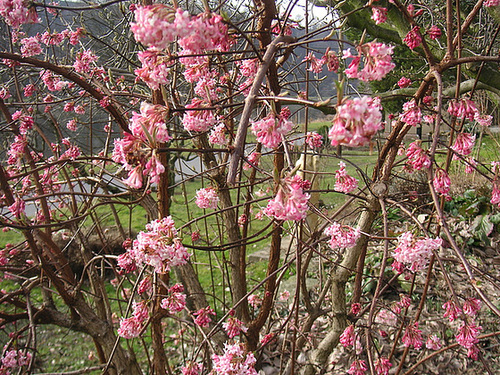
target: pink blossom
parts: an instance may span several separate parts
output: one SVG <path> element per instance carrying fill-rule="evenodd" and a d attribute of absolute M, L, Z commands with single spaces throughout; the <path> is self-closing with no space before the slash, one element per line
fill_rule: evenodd
<path fill-rule="evenodd" d="M 424 96 L 423 100 L 422 98 L 422 102 L 426 105 L 430 105 L 433 102 L 434 98 L 432 96 L 428 95 L 426 96 Z"/>
<path fill-rule="evenodd" d="M 32 128 L 34 124 L 34 120 L 32 116 L 26 114 L 21 111 L 17 111 L 12 114 L 12 119 L 16 121 L 18 120 L 19 122 L 19 133 L 23 135 L 27 134 L 28 130 Z"/>
<path fill-rule="evenodd" d="M 256 360 L 252 352 L 246 353 L 244 352 L 242 344 L 238 343 L 231 345 L 225 342 L 224 354 L 220 356 L 216 354 L 212 355 L 213 366 L 214 372 L 218 375 L 256 375 L 258 374 L 254 367 L 256 363 Z"/>
<path fill-rule="evenodd" d="M 487 127 L 491 125 L 493 118 L 493 116 L 489 115 L 480 115 L 478 111 L 474 116 L 475 120 L 479 123 L 479 125 Z"/>
<path fill-rule="evenodd" d="M 168 289 L 168 297 L 162 299 L 161 304 L 161 308 L 168 310 L 170 314 L 176 313 L 181 311 L 185 308 L 186 304 L 186 296 L 183 292 L 185 288 L 180 284 L 176 284 Z"/>
<path fill-rule="evenodd" d="M 134 13 L 135 15 L 135 21 L 130 26 L 136 40 L 147 46 L 154 47 L 160 50 L 165 48 L 178 37 L 182 38 L 188 35 L 193 31 L 190 25 L 190 18 L 188 12 L 184 11 L 179 8 L 176 12 L 171 8 L 163 4 L 157 4 L 145 6 L 136 6 Z"/>
<path fill-rule="evenodd" d="M 74 110 L 76 114 L 81 114 L 81 115 L 85 114 L 85 107 L 82 105 L 77 105 Z"/>
<path fill-rule="evenodd" d="M 500 0 L 486 0 L 483 2 L 483 6 L 485 7 L 489 7 L 498 6 L 500 4 Z"/>
<path fill-rule="evenodd" d="M 419 31 L 420 27 L 418 26 L 414 26 L 408 33 L 403 40 L 406 45 L 412 50 L 419 46 L 422 42 L 422 38 Z"/>
<path fill-rule="evenodd" d="M 432 350 L 438 350 L 441 348 L 442 344 L 441 345 L 441 340 L 438 336 L 433 334 L 434 335 L 429 336 L 426 342 L 426 348 Z"/>
<path fill-rule="evenodd" d="M 457 155 L 466 156 L 471 154 L 474 146 L 475 140 L 475 136 L 471 134 L 463 132 L 458 134 L 452 147 L 450 148 L 457 153 L 453 155 L 454 160 L 460 159 Z"/>
<path fill-rule="evenodd" d="M 467 298 L 463 306 L 463 312 L 468 315 L 473 317 L 474 316 L 478 313 L 481 308 L 481 300 L 474 298 Z"/>
<path fill-rule="evenodd" d="M 37 37 L 29 37 L 21 40 L 21 52 L 23 57 L 28 57 L 35 56 L 42 53 L 42 48 L 40 45 Z"/>
<path fill-rule="evenodd" d="M 4 348 L 5 351 L 1 360 L 3 369 L 0 366 L 0 373 L 4 374 L 1 370 L 9 369 L 13 369 L 19 367 L 25 366 L 29 364 L 32 358 L 32 354 L 28 352 L 24 352 L 21 350 L 7 350 L 7 345 Z M 11 373 L 9 372 L 5 372 L 6 375 Z"/>
<path fill-rule="evenodd" d="M 309 66 L 307 70 L 311 71 L 318 74 L 322 72 L 323 66 L 325 63 L 325 59 L 323 58 L 319 59 L 314 56 L 313 52 L 309 52 L 309 54 L 305 57 L 303 61 L 305 62 L 309 62 Z"/>
<path fill-rule="evenodd" d="M 77 53 L 75 61 L 73 65 L 74 68 L 76 72 L 81 73 L 86 73 L 90 72 L 91 68 L 91 64 L 97 61 L 98 57 L 94 55 L 92 51 L 88 50 L 84 50 L 84 51 Z"/>
<path fill-rule="evenodd" d="M 351 306 L 350 310 L 350 314 L 357 316 L 361 310 L 361 304 L 359 303 L 352 303 Z"/>
<path fill-rule="evenodd" d="M 262 299 L 259 295 L 253 294 L 248 297 L 248 303 L 255 309 L 259 307 L 262 303 Z"/>
<path fill-rule="evenodd" d="M 410 324 L 408 325 L 402 338 L 403 343 L 405 347 L 409 347 L 413 346 L 417 350 L 421 348 L 423 344 L 422 339 L 422 332 L 418 327 L 418 322 L 414 322 L 416 323 Z"/>
<path fill-rule="evenodd" d="M 45 45 L 49 46 L 53 45 L 54 46 L 60 45 L 63 41 L 65 37 L 65 34 L 57 32 L 51 33 L 47 31 L 41 35 L 40 41 L 41 40 Z"/>
<path fill-rule="evenodd" d="M 54 76 L 52 72 L 48 70 L 45 70 L 40 72 L 40 76 L 42 80 L 46 86 L 49 91 L 59 91 L 63 89 L 63 88 L 67 86 L 67 82 L 65 81 L 61 81 L 59 77 Z"/>
<path fill-rule="evenodd" d="M 36 90 L 36 89 L 35 85 L 31 84 L 29 84 L 25 86 L 23 90 L 23 94 L 25 97 L 29 97 L 33 95 L 33 94 Z"/>
<path fill-rule="evenodd" d="M 132 305 L 133 311 L 133 317 L 140 323 L 142 323 L 148 319 L 149 314 L 147 306 L 147 304 L 145 301 L 137 302 L 134 301 Z"/>
<path fill-rule="evenodd" d="M 372 98 L 368 96 L 364 96 L 360 98 L 350 99 L 345 101 L 337 108 L 337 112 L 333 120 L 333 125 L 329 132 L 328 136 L 331 141 L 332 146 L 336 146 L 340 144 L 351 146 L 363 146 L 369 143 L 371 138 L 375 133 L 383 128 L 380 100 L 377 98 Z"/>
<path fill-rule="evenodd" d="M 325 61 L 328 71 L 332 71 L 336 73 L 338 72 L 339 66 L 340 64 L 339 59 L 335 51 L 331 50 L 330 51 L 330 47 L 327 47 L 327 49 L 324 54 L 323 59 Z"/>
<path fill-rule="evenodd" d="M 293 127 L 293 123 L 282 116 L 277 116 L 271 112 L 269 115 L 262 119 L 258 121 L 252 123 L 252 130 L 253 134 L 257 137 L 257 141 L 261 143 L 264 146 L 270 148 L 275 148 L 282 142 L 282 137 L 288 133 Z"/>
<path fill-rule="evenodd" d="M 315 132 L 307 132 L 306 137 L 306 142 L 310 149 L 318 148 L 321 148 L 323 144 L 323 136 Z"/>
<path fill-rule="evenodd" d="M 468 349 L 469 349 L 473 346 L 479 342 L 479 340 L 477 337 L 482 329 L 482 327 L 478 325 L 473 321 L 471 322 L 463 322 L 456 336 L 455 337 L 458 344 Z"/>
<path fill-rule="evenodd" d="M 348 371 L 347 370 L 348 374 L 353 375 L 364 375 L 366 371 L 368 368 L 364 360 L 355 360 L 351 365 Z"/>
<path fill-rule="evenodd" d="M 302 180 L 297 174 L 292 177 L 289 176 L 282 180 L 275 198 L 271 199 L 264 211 L 265 215 L 272 216 L 278 220 L 291 220 L 298 221 L 303 219 L 307 216 L 309 195 L 303 191 L 303 187 L 306 181 Z"/>
<path fill-rule="evenodd" d="M 442 244 L 442 239 L 435 239 L 427 238 L 416 240 L 411 232 L 404 232 L 398 239 L 398 244 L 394 252 L 394 260 L 407 266 L 411 271 L 416 272 L 424 268 L 427 264 L 432 254 L 432 251 L 436 251 Z"/>
<path fill-rule="evenodd" d="M 14 201 L 8 208 L 11 213 L 12 214 L 18 219 L 25 215 L 25 201 L 18 197 L 16 197 Z"/>
<path fill-rule="evenodd" d="M 360 235 L 359 229 L 355 229 L 351 227 L 346 225 L 342 225 L 335 222 L 324 230 L 324 234 L 331 237 L 328 243 L 330 247 L 334 250 L 338 248 L 344 249 L 350 247 L 355 246 L 356 242 Z"/>
<path fill-rule="evenodd" d="M 265 335 L 260 342 L 262 346 L 266 345 L 267 344 L 273 340 L 275 336 L 275 333 L 270 333 L 266 335 Z"/>
<path fill-rule="evenodd" d="M 500 207 L 500 187 L 498 181 L 494 180 L 496 181 L 493 181 L 493 188 L 491 192 L 491 196 L 490 203 L 499 207 Z"/>
<path fill-rule="evenodd" d="M 247 157 L 248 162 L 245 162 L 243 165 L 243 169 L 245 170 L 249 170 L 253 168 L 254 166 L 258 166 L 261 155 L 261 153 L 257 152 L 253 152 Z"/>
<path fill-rule="evenodd" d="M 137 235 L 137 239 L 133 241 L 131 249 L 129 250 L 130 254 L 138 266 L 146 264 L 154 267 L 157 273 L 164 273 L 169 271 L 171 267 L 182 265 L 186 263 L 190 256 L 178 237 L 174 222 L 170 216 L 162 219 L 155 220 L 146 225 L 146 232 L 142 231 Z"/>
<path fill-rule="evenodd" d="M 193 243 L 194 243 L 200 240 L 201 236 L 200 237 L 200 232 L 198 231 L 193 231 L 191 235 L 191 239 Z"/>
<path fill-rule="evenodd" d="M 353 56 L 349 50 L 344 51 L 344 58 L 353 58 L 353 60 L 345 71 L 345 74 L 350 78 L 357 78 L 364 81 L 382 80 L 395 66 L 391 58 L 393 51 L 393 47 L 377 42 L 369 42 L 357 47 L 358 52 L 358 56 Z M 360 71 L 359 68 L 361 61 L 361 56 L 364 56 L 364 66 Z"/>
<path fill-rule="evenodd" d="M 389 371 L 392 366 L 392 363 L 387 358 L 382 356 L 383 357 L 381 357 L 375 361 L 375 370 L 377 375 L 389 375 Z"/>
<path fill-rule="evenodd" d="M 448 192 L 449 194 L 451 182 L 447 172 L 443 169 L 440 168 L 436 170 L 434 174 L 433 185 L 437 193 L 444 195 L 445 197 L 449 197 Z"/>
<path fill-rule="evenodd" d="M 445 303 L 441 308 L 445 309 L 445 314 L 444 312 L 443 317 L 447 317 L 450 322 L 454 321 L 460 315 L 462 311 L 456 304 L 453 300 L 450 300 Z"/>
<path fill-rule="evenodd" d="M 196 317 L 193 322 L 200 327 L 204 328 L 207 327 L 212 320 L 209 315 L 211 315 L 215 316 L 216 315 L 213 309 L 209 306 L 206 307 L 201 309 L 194 313 L 193 315 L 197 316 Z"/>
<path fill-rule="evenodd" d="M 387 8 L 381 7 L 377 7 L 373 6 L 371 7 L 372 11 L 372 15 L 371 19 L 375 21 L 375 24 L 381 24 L 386 22 L 387 18 L 387 12 L 388 12 Z"/>
<path fill-rule="evenodd" d="M 339 163 L 340 169 L 336 171 L 335 179 L 335 183 L 334 190 L 339 192 L 348 193 L 352 192 L 358 188 L 358 183 L 357 179 L 347 174 L 347 172 L 345 168 L 346 166 L 344 162 L 340 161 Z"/>
<path fill-rule="evenodd" d="M 415 99 L 412 99 L 404 104 L 403 107 L 404 112 L 399 116 L 400 120 L 406 124 L 409 125 L 414 126 L 418 125 L 421 121 L 422 119 L 422 115 L 420 107 L 416 105 Z"/>
<path fill-rule="evenodd" d="M 186 109 L 196 109 L 187 111 L 183 117 L 182 122 L 185 129 L 189 131 L 205 132 L 217 123 L 217 119 L 214 115 L 212 110 L 204 109 L 205 104 L 202 100 L 194 98 L 191 104 L 186 105 Z"/>
<path fill-rule="evenodd" d="M 477 107 L 473 101 L 469 99 L 461 99 L 457 100 L 453 99 L 449 101 L 448 111 L 451 115 L 461 119 L 461 118 L 465 118 L 469 120 L 469 121 L 473 121 L 478 113 Z"/>
<path fill-rule="evenodd" d="M 436 25 L 432 25 L 427 31 L 427 35 L 429 35 L 429 38 L 433 40 L 439 39 L 441 37 L 442 33 L 441 29 L 437 26 Z"/>
<path fill-rule="evenodd" d="M 214 144 L 222 145 L 226 145 L 230 142 L 226 136 L 226 127 L 224 123 L 221 123 L 213 127 L 209 136 L 209 141 Z"/>
<path fill-rule="evenodd" d="M 246 224 L 248 219 L 246 214 L 241 214 L 238 218 L 238 226 L 241 228 L 243 228 L 245 224 Z"/>
<path fill-rule="evenodd" d="M 151 293 L 152 291 L 152 282 L 151 277 L 147 276 L 148 277 L 144 277 L 139 284 L 137 290 L 138 294 Z"/>
<path fill-rule="evenodd" d="M 287 290 L 285 290 L 280 294 L 279 299 L 281 301 L 286 301 L 288 300 L 290 296 L 290 292 Z"/>
<path fill-rule="evenodd" d="M 405 77 L 401 77 L 397 84 L 401 88 L 405 88 L 411 85 L 411 81 L 410 79 Z"/>
<path fill-rule="evenodd" d="M 417 140 L 411 143 L 408 148 L 406 152 L 406 156 L 408 157 L 407 165 L 409 166 L 410 170 L 420 170 L 424 168 L 429 168 L 431 164 L 430 158 L 426 152 L 421 148 L 421 142 Z"/>
<path fill-rule="evenodd" d="M 77 30 L 69 33 L 69 43 L 72 45 L 76 45 L 80 39 L 84 36 L 85 32 L 86 31 L 82 28 L 77 28 Z"/>
<path fill-rule="evenodd" d="M 130 187 L 134 189 L 138 189 L 142 187 L 143 181 L 142 170 L 141 166 L 136 166 L 136 167 L 129 171 L 129 174 L 127 179 L 123 180 L 123 183 Z"/>
<path fill-rule="evenodd" d="M 75 119 L 71 119 L 73 120 L 68 121 L 66 125 L 66 128 L 71 131 L 76 131 L 77 129 L 77 121 Z"/>
<path fill-rule="evenodd" d="M 259 65 L 259 61 L 256 57 L 255 59 L 248 59 L 236 62 L 236 65 L 239 67 L 241 75 L 247 78 L 239 85 L 239 89 L 243 91 L 244 94 L 248 94 L 249 91 L 253 83 L 253 81 L 257 73 Z"/>
<path fill-rule="evenodd" d="M 222 324 L 223 327 L 229 337 L 229 338 L 233 338 L 236 336 L 240 335 L 241 332 L 245 332 L 248 330 L 247 329 L 242 322 L 235 317 L 230 316 L 227 321 Z"/>
<path fill-rule="evenodd" d="M 181 368 L 181 371 L 182 375 L 199 375 L 204 367 L 200 364 L 192 361 L 187 361 L 186 365 Z"/>
<path fill-rule="evenodd" d="M 477 162 L 474 158 L 470 157 L 466 159 L 465 173 L 470 174 L 474 172 L 478 163 Z"/>
<path fill-rule="evenodd" d="M 355 340 L 354 325 L 350 324 L 352 325 L 347 326 L 341 335 L 340 338 L 340 343 L 345 347 L 353 346 Z"/>
<path fill-rule="evenodd" d="M 174 63 L 165 56 L 162 56 L 158 50 L 150 48 L 140 52 L 138 54 L 139 61 L 142 63 L 142 67 L 135 70 L 134 73 L 153 90 L 159 89 L 160 85 L 164 85 L 169 82 L 168 77 L 170 71 L 169 67 Z"/>
<path fill-rule="evenodd" d="M 120 326 L 117 331 L 118 335 L 126 339 L 134 338 L 139 336 L 141 332 L 143 327 L 141 323 L 134 316 L 129 318 L 124 318 L 120 319 Z"/>
<path fill-rule="evenodd" d="M 0 15 L 5 18 L 6 23 L 15 29 L 19 29 L 22 24 L 31 23 L 37 23 L 38 19 L 36 11 L 36 7 L 30 6 L 29 2 L 21 0 L 0 0 Z"/>
<path fill-rule="evenodd" d="M 467 356 L 470 358 L 474 360 L 478 360 L 479 349 L 477 345 L 474 345 L 469 348 L 468 347 Z"/>
<path fill-rule="evenodd" d="M 213 187 L 203 188 L 204 189 L 197 190 L 196 195 L 196 204 L 199 208 L 206 209 L 208 208 L 216 210 L 219 200 L 219 198 L 216 191 Z"/>

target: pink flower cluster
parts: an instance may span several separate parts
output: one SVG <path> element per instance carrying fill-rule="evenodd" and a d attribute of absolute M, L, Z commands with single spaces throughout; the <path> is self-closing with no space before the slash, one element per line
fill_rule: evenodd
<path fill-rule="evenodd" d="M 167 310 L 170 314 L 174 314 L 181 311 L 185 308 L 186 304 L 186 295 L 182 292 L 184 292 L 184 287 L 180 284 L 176 284 L 168 289 L 168 296 L 162 299 L 161 304 L 161 308 Z"/>
<path fill-rule="evenodd" d="M 310 185 L 306 179 L 305 181 L 299 176 L 294 174 L 293 178 L 289 176 L 282 180 L 275 198 L 271 199 L 264 211 L 265 214 L 273 217 L 278 220 L 291 220 L 298 221 L 303 219 L 307 216 L 308 206 L 310 195 L 303 192 L 304 188 L 308 188 Z"/>
<path fill-rule="evenodd" d="M 483 6 L 485 7 L 489 7 L 498 6 L 500 4 L 500 0 L 486 0 L 483 2 Z"/>
<path fill-rule="evenodd" d="M 283 137 L 293 128 L 293 123 L 287 119 L 289 118 L 285 107 L 278 116 L 273 113 L 258 121 L 252 123 L 252 132 L 257 137 L 257 141 L 261 143 L 264 146 L 270 148 L 276 148 L 281 142 Z"/>
<path fill-rule="evenodd" d="M 392 366 L 392 364 L 389 360 L 388 358 L 381 356 L 383 357 L 381 357 L 375 361 L 375 370 L 377 375 L 389 375 L 389 371 Z"/>
<path fill-rule="evenodd" d="M 462 156 L 466 156 L 471 154 L 474 147 L 475 141 L 475 136 L 469 133 L 462 133 L 464 132 L 458 134 L 452 147 L 451 147 L 454 152 L 453 159 L 456 160 L 460 159 L 458 155 Z"/>
<path fill-rule="evenodd" d="M 209 141 L 214 144 L 221 145 L 227 145 L 229 142 L 229 140 L 226 136 L 226 127 L 224 123 L 220 123 L 212 128 L 212 129 L 209 136 Z"/>
<path fill-rule="evenodd" d="M 418 26 L 414 26 L 408 33 L 403 40 L 404 43 L 412 50 L 418 47 L 422 42 L 422 38 L 419 31 L 420 27 Z"/>
<path fill-rule="evenodd" d="M 441 340 L 437 335 L 433 334 L 434 335 L 429 336 L 426 342 L 426 348 L 432 350 L 438 350 L 441 348 L 442 344 L 441 345 Z"/>
<path fill-rule="evenodd" d="M 447 172 L 443 169 L 440 168 L 436 170 L 434 174 L 434 178 L 432 182 L 435 189 L 437 193 L 442 194 L 446 199 L 450 199 L 449 193 L 451 184 L 451 180 Z"/>
<path fill-rule="evenodd" d="M 355 340 L 354 325 L 352 324 L 345 328 L 345 329 L 341 335 L 339 340 L 341 344 L 345 347 L 349 347 L 354 345 Z"/>
<path fill-rule="evenodd" d="M 199 208 L 206 209 L 208 208 L 216 210 L 219 201 L 219 198 L 216 191 L 213 187 L 204 188 L 196 191 L 196 204 Z"/>
<path fill-rule="evenodd" d="M 375 21 L 375 24 L 381 24 L 386 22 L 387 20 L 387 15 L 388 11 L 387 8 L 383 7 L 377 7 L 373 6 L 371 7 L 372 11 L 372 15 L 371 19 Z"/>
<path fill-rule="evenodd" d="M 395 66 L 391 58 L 394 47 L 378 42 L 369 42 L 357 47 L 358 52 L 357 56 L 352 55 L 349 49 L 344 51 L 343 58 L 353 58 L 353 60 L 345 71 L 346 76 L 350 78 L 357 78 L 364 81 L 382 80 Z M 361 56 L 364 56 L 364 66 L 360 71 Z"/>
<path fill-rule="evenodd" d="M 411 171 L 416 170 L 420 170 L 424 168 L 429 168 L 431 165 L 431 161 L 429 156 L 421 147 L 421 142 L 417 140 L 411 143 L 406 151 L 406 155 L 408 159 L 407 164 L 409 170 Z"/>
<path fill-rule="evenodd" d="M 167 57 L 162 55 L 161 52 L 153 48 L 150 48 L 146 50 L 138 53 L 138 58 L 142 65 L 142 67 L 135 70 L 134 73 L 153 90 L 157 90 L 160 86 L 169 83 L 168 76 L 170 71 L 169 67 L 174 63 Z"/>
<path fill-rule="evenodd" d="M 315 56 L 313 52 L 311 52 L 304 58 L 303 62 L 309 62 L 309 68 L 306 70 L 312 71 L 312 72 L 317 74 L 321 73 L 323 69 L 323 65 L 324 65 L 326 61 L 326 57 L 324 56 L 320 59 L 319 59 Z"/>
<path fill-rule="evenodd" d="M 424 268 L 427 264 L 432 254 L 432 251 L 438 250 L 442 243 L 442 240 L 438 238 L 437 239 L 425 238 L 416 240 L 411 232 L 404 232 L 398 239 L 398 244 L 394 252 L 394 260 L 408 267 L 411 271 L 416 272 Z"/>
<path fill-rule="evenodd" d="M 345 169 L 346 165 L 343 161 L 339 162 L 340 169 L 336 171 L 335 179 L 335 183 L 334 190 L 340 192 L 346 193 L 346 194 L 351 192 L 357 189 L 358 185 L 357 179 L 347 174 L 346 167 Z"/>
<path fill-rule="evenodd" d="M 21 350 L 7 350 L 7 345 L 4 349 L 4 353 L 1 362 L 2 366 L 0 366 L 0 374 L 10 374 L 9 369 L 15 369 L 20 367 L 29 365 L 32 358 L 31 352 L 24 352 Z"/>
<path fill-rule="evenodd" d="M 440 38 L 442 34 L 442 33 L 441 29 L 437 26 L 436 25 L 432 25 L 427 31 L 427 35 L 428 34 L 430 39 L 435 40 Z"/>
<path fill-rule="evenodd" d="M 421 348 L 423 344 L 422 336 L 422 332 L 418 327 L 418 322 L 414 322 L 416 323 L 410 324 L 408 325 L 402 338 L 403 343 L 405 347 L 409 347 L 413 346 L 417 350 Z"/>
<path fill-rule="evenodd" d="M 216 354 L 212 355 L 213 367 L 214 372 L 218 375 L 256 375 L 258 374 L 255 368 L 256 360 L 252 352 L 246 354 L 241 343 L 236 343 L 232 345 L 225 343 L 224 354 L 220 356 Z"/>
<path fill-rule="evenodd" d="M 362 146 L 368 144 L 375 133 L 383 128 L 381 107 L 379 98 L 372 98 L 367 95 L 362 97 L 347 100 L 337 107 L 337 112 L 333 120 L 333 125 L 329 132 L 328 136 L 333 146 L 342 144 L 350 146 Z"/>
<path fill-rule="evenodd" d="M 209 306 L 206 307 L 201 309 L 194 313 L 193 315 L 197 316 L 196 317 L 193 322 L 200 327 L 204 328 L 207 327 L 212 320 L 209 315 L 211 315 L 215 316 L 216 315 L 213 309 Z"/>
<path fill-rule="evenodd" d="M 253 168 L 253 166 L 258 166 L 261 155 L 261 153 L 257 152 L 252 152 L 248 157 L 248 163 L 244 163 L 243 168 L 245 170 L 249 170 Z"/>
<path fill-rule="evenodd" d="M 30 5 L 29 1 L 21 0 L 0 0 L 0 15 L 5 18 L 6 23 L 15 29 L 18 29 L 21 25 L 29 23 L 36 23 L 39 21 L 36 12 L 36 7 Z"/>
<path fill-rule="evenodd" d="M 227 26 L 222 22 L 222 16 L 202 14 L 194 17 L 190 17 L 189 13 L 180 9 L 175 10 L 163 4 L 155 4 L 146 6 L 137 6 L 135 9 L 135 22 L 131 24 L 131 29 L 136 40 L 147 46 L 156 48 L 161 50 L 167 48 L 169 44 L 176 40 L 183 49 L 198 53 L 204 50 L 213 50 L 226 51 L 231 44 L 227 34 Z"/>
<path fill-rule="evenodd" d="M 365 361 L 363 360 L 355 360 L 351 365 L 348 371 L 347 370 L 348 374 L 353 375 L 363 375 L 365 374 L 368 367 Z"/>
<path fill-rule="evenodd" d="M 248 59 L 236 62 L 236 66 L 238 66 L 240 70 L 241 76 L 246 78 L 239 86 L 240 90 L 245 94 L 249 94 L 248 93 L 253 83 L 253 81 L 257 73 L 259 65 L 259 61 L 256 57 L 255 59 Z"/>
<path fill-rule="evenodd" d="M 317 148 L 321 148 L 323 144 L 323 136 L 315 132 L 307 132 L 306 137 L 306 142 L 309 147 L 309 148 L 313 149 Z"/>
<path fill-rule="evenodd" d="M 465 99 L 458 99 L 460 100 L 453 99 L 449 102 L 448 111 L 449 115 L 455 116 L 460 119 L 463 118 L 467 119 L 472 122 L 478 114 L 479 116 L 478 110 L 473 100 L 463 98 Z"/>
<path fill-rule="evenodd" d="M 346 225 L 342 225 L 336 222 L 335 222 L 324 230 L 324 234 L 331 237 L 329 241 L 329 246 L 334 250 L 339 248 L 343 249 L 354 246 L 356 242 L 360 235 L 359 229 L 355 229 L 351 227 Z"/>
<path fill-rule="evenodd" d="M 161 143 L 168 142 L 171 138 L 168 133 L 167 126 L 165 120 L 168 109 L 160 105 L 154 105 L 144 102 L 140 106 L 140 113 L 134 112 L 130 124 L 131 133 L 125 133 L 124 139 L 116 139 L 114 143 L 114 148 L 112 159 L 116 162 L 122 164 L 129 173 L 129 177 L 123 182 L 129 186 L 137 189 L 141 187 L 143 183 L 143 176 L 150 176 L 151 182 L 158 183 L 160 176 L 165 170 L 164 166 L 160 162 L 156 154 L 155 148 Z"/>
<path fill-rule="evenodd" d="M 133 301 L 133 315 L 129 318 L 122 318 L 120 321 L 120 326 L 118 329 L 118 335 L 124 338 L 129 339 L 134 338 L 139 336 L 144 326 L 144 322 L 148 319 L 149 314 L 146 302 L 145 301 L 137 303 Z"/>
<path fill-rule="evenodd" d="M 190 104 L 186 105 L 186 109 L 193 109 L 191 110 L 187 110 L 182 120 L 182 124 L 187 131 L 191 131 L 204 132 L 208 130 L 218 122 L 218 118 L 214 116 L 213 111 L 205 108 L 207 103 L 200 99 L 194 98 Z"/>
<path fill-rule="evenodd" d="M 91 71 L 91 64 L 97 61 L 98 60 L 98 56 L 94 55 L 92 51 L 88 50 L 84 50 L 84 51 L 77 53 L 75 62 L 73 66 L 76 72 L 81 73 L 87 73 Z"/>
<path fill-rule="evenodd" d="M 243 322 L 236 318 L 237 317 L 230 316 L 227 321 L 222 324 L 223 327 L 227 334 L 229 338 L 233 338 L 236 336 L 240 335 L 241 332 L 246 332 L 248 328 L 244 326 Z"/>
<path fill-rule="evenodd" d="M 137 239 L 133 241 L 131 246 L 128 250 L 129 257 L 123 259 L 123 264 L 128 266 L 133 263 L 137 266 L 145 264 L 153 267 L 157 273 L 164 273 L 169 271 L 171 267 L 182 265 L 186 263 L 190 256 L 186 249 L 182 244 L 180 238 L 177 237 L 177 232 L 174 221 L 169 216 L 162 219 L 155 220 L 146 225 L 146 232 L 142 231 L 137 235 Z"/>
<path fill-rule="evenodd" d="M 413 99 L 403 104 L 403 113 L 399 117 L 401 121 L 408 125 L 415 126 L 421 122 L 422 118 L 422 113 L 420 107 L 416 105 L 415 99 Z"/>
<path fill-rule="evenodd" d="M 401 77 L 397 84 L 401 88 L 405 88 L 411 85 L 411 81 L 410 79 L 405 77 Z"/>

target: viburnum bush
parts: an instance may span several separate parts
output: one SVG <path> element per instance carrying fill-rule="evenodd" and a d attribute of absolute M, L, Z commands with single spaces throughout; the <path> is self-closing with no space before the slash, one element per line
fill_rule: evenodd
<path fill-rule="evenodd" d="M 103 3 L 0 0 L 0 95 L 2 158 L 0 165 L 0 277 L 1 374 L 42 373 L 62 358 L 47 353 L 45 336 L 55 326 L 84 334 L 80 347 L 93 343 L 95 354 L 59 371 L 70 373 L 153 374 L 238 374 L 317 373 L 380 374 L 498 372 L 499 276 L 495 261 L 500 257 L 494 215 L 500 205 L 500 164 L 485 147 L 496 141 L 500 80 L 498 47 L 499 2 L 371 1 L 212 1 L 132 2 L 117 0 Z M 488 208 L 474 224 L 489 240 L 485 250 L 473 246 L 460 209 L 446 203 L 476 186 Z M 261 262 L 249 263 L 254 252 L 265 255 Z M 317 118 L 328 124 L 326 132 L 318 123 Z M 466 174 L 472 175 L 467 187 L 463 181 Z"/>

